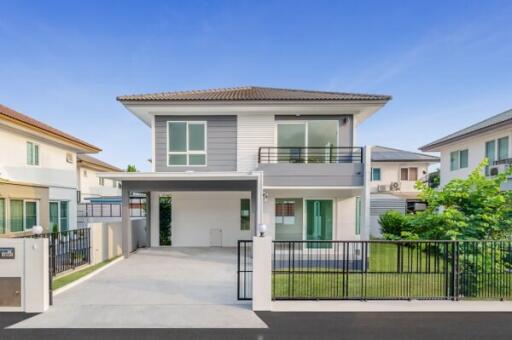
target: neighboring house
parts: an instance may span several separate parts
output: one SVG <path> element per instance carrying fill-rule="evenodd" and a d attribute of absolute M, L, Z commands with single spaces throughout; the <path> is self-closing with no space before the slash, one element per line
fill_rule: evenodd
<path fill-rule="evenodd" d="M 486 174 L 493 175 L 507 168 L 512 162 L 511 156 L 512 126 L 512 110 L 508 110 L 465 128 L 428 144 L 420 148 L 422 151 L 435 152 L 440 152 L 441 156 L 440 178 L 442 187 L 455 178 L 466 178 L 485 158 L 489 159 L 490 166 L 485 169 Z M 512 189 L 512 181 L 509 180 L 503 189 Z"/>
<path fill-rule="evenodd" d="M 89 202 L 93 199 L 108 198 L 119 198 L 121 195 L 121 183 L 115 180 L 102 178 L 98 176 L 98 173 L 105 172 L 122 172 L 123 170 L 89 155 L 82 154 L 77 156 L 77 172 L 79 196 L 79 202 Z"/>
<path fill-rule="evenodd" d="M 42 225 L 45 230 L 51 230 L 55 224 L 62 230 L 76 228 L 77 194 L 77 183 L 76 160 L 77 154 L 99 152 L 99 148 L 27 116 L 4 106 L 0 105 L 0 143 L 1 147 L 0 158 L 0 232 L 7 234 L 29 232 L 33 225 Z"/>
<path fill-rule="evenodd" d="M 419 191 L 414 187 L 418 180 L 428 180 L 428 175 L 429 167 L 440 162 L 439 158 L 435 156 L 380 146 L 373 146 L 371 156 L 372 157 L 370 186 L 371 196 L 370 213 L 371 235 L 375 237 L 381 237 L 380 227 L 378 220 L 381 214 L 389 210 L 396 210 L 404 213 L 419 210 L 424 206 L 418 198 Z"/>
<path fill-rule="evenodd" d="M 123 209 L 128 209 L 128 198 L 131 192 L 148 192 L 151 198 L 149 211 L 151 226 L 147 231 L 151 246 L 159 246 L 158 201 L 161 194 L 172 196 L 172 246 L 237 246 L 237 240 L 250 238 L 256 234 L 258 225 L 265 224 L 275 240 L 356 240 L 369 238 L 369 193 L 370 155 L 367 149 L 356 145 L 355 138 L 357 126 L 391 100 L 390 96 L 256 87 L 240 87 L 223 89 L 122 96 L 117 98 L 121 103 L 152 129 L 152 172 L 99 174 L 103 177 L 122 181 Z M 131 229 L 127 214 L 123 214 L 124 231 Z M 131 235 L 125 231 L 124 248 L 127 253 Z"/>

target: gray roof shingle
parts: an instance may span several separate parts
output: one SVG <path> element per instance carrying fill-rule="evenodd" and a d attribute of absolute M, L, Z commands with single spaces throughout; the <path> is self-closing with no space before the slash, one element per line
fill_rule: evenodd
<path fill-rule="evenodd" d="M 419 148 L 422 151 L 429 151 L 433 150 L 437 147 L 465 138 L 478 133 L 484 132 L 502 125 L 512 123 L 512 109 L 503 112 L 479 122 L 434 141 Z"/>
<path fill-rule="evenodd" d="M 274 88 L 266 87 L 246 86 L 242 87 L 225 88 L 202 90 L 155 93 L 151 94 L 145 94 L 118 96 L 117 100 L 122 102 L 141 101 L 261 101 L 267 100 L 282 101 L 320 101 L 324 100 L 329 101 L 386 101 L 390 100 L 392 96 L 354 93 L 332 92 Z"/>
<path fill-rule="evenodd" d="M 380 146 L 373 146 L 372 151 L 371 160 L 375 162 L 392 162 L 397 161 L 420 162 L 439 162 L 440 158 L 435 156 L 414 152 L 403 150 Z"/>

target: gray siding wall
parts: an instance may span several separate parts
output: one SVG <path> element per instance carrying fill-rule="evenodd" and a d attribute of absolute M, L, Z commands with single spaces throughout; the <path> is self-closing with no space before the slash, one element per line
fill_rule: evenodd
<path fill-rule="evenodd" d="M 298 164 L 278 163 L 276 164 L 260 164 L 257 170 L 264 171 L 264 185 L 267 186 L 363 186 L 364 182 L 363 168 L 363 164 L 344 163 L 340 164 Z"/>
<path fill-rule="evenodd" d="M 222 116 L 156 116 L 155 123 L 155 168 L 156 172 L 180 172 L 189 170 L 202 171 L 236 171 L 237 163 L 237 117 L 233 115 L 226 115 Z M 207 121 L 207 166 L 193 167 L 171 167 L 167 166 L 167 121 Z"/>
<path fill-rule="evenodd" d="M 353 146 L 353 115 L 303 115 L 299 116 L 293 115 L 276 115 L 275 118 L 276 121 L 281 120 L 337 120 L 339 125 L 339 146 Z"/>

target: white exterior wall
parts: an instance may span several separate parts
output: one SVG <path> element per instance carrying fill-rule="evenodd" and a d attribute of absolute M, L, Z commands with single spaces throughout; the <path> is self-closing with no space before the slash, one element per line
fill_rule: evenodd
<path fill-rule="evenodd" d="M 378 185 L 386 185 L 389 190 L 389 185 L 393 182 L 399 182 L 401 187 L 401 192 L 413 193 L 417 193 L 419 191 L 414 188 L 416 181 L 401 181 L 400 172 L 402 168 L 418 167 L 418 179 L 425 177 L 428 173 L 429 163 L 411 162 L 372 162 L 371 168 L 381 168 L 381 181 L 370 181 L 369 184 L 371 193 L 375 193 L 378 192 Z"/>
<path fill-rule="evenodd" d="M 250 192 L 176 192 L 170 194 L 172 197 L 172 235 L 171 240 L 173 246 L 184 246 L 207 247 L 211 246 L 210 239 L 210 232 L 213 228 L 222 230 L 222 247 L 237 247 L 237 240 L 250 240 L 252 236 L 251 230 L 244 231 L 240 230 L 240 200 L 243 198 L 250 198 Z M 254 218 L 254 212 L 251 212 L 251 219 Z"/>
<path fill-rule="evenodd" d="M 114 181 L 110 179 L 104 179 L 104 184 L 102 187 L 99 182 L 99 177 L 96 175 L 100 172 L 91 168 L 80 166 L 77 171 L 79 180 L 78 188 L 81 192 L 81 201 L 83 202 L 85 198 L 92 197 L 117 196 L 121 196 L 121 189 L 117 187 L 117 182 L 114 188 Z"/>
<path fill-rule="evenodd" d="M 76 166 L 76 153 L 72 151 L 56 145 L 31 137 L 22 135 L 0 127 L 0 144 L 4 152 L 0 152 L 0 177 L 15 181 L 24 182 L 43 185 L 76 189 L 77 185 Z M 27 165 L 27 142 L 29 141 L 39 144 L 39 166 Z M 67 152 L 72 154 L 72 163 L 68 163 L 66 159 Z"/>
<path fill-rule="evenodd" d="M 69 201 L 69 228 L 76 228 L 77 222 L 77 208 L 76 203 L 77 197 L 76 193 L 77 187 L 76 152 L 53 143 L 47 142 L 40 139 L 19 133 L 0 127 L 0 144 L 3 150 L 8 150 L 8 152 L 0 152 L 0 177 L 10 180 L 47 186 L 49 187 L 49 201 Z M 31 141 L 39 145 L 39 165 L 27 165 L 27 142 Z M 66 158 L 69 153 L 72 157 L 72 162 L 68 163 Z"/>
<path fill-rule="evenodd" d="M 258 165 L 258 151 L 261 146 L 274 146 L 274 129 L 275 123 L 274 118 L 274 114 L 267 114 L 241 115 L 239 114 L 237 118 L 237 171 L 250 171 L 256 169 Z"/>
<path fill-rule="evenodd" d="M 441 151 L 441 185 L 444 186 L 453 179 L 458 178 L 466 178 L 480 163 L 485 157 L 485 143 L 488 141 L 497 139 L 508 136 L 509 138 L 509 157 L 511 157 L 512 149 L 512 127 L 508 127 L 498 129 L 475 136 L 464 139 L 436 149 L 436 151 Z M 468 148 L 468 166 L 467 168 L 450 171 L 450 152 L 458 150 L 463 150 Z"/>

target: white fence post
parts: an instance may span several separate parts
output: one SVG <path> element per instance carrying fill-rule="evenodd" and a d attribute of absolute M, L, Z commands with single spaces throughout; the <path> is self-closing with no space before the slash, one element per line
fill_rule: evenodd
<path fill-rule="evenodd" d="M 253 269 L 252 292 L 252 309 L 255 311 L 271 311 L 272 267 L 272 238 L 268 236 L 262 237 L 253 237 Z"/>

